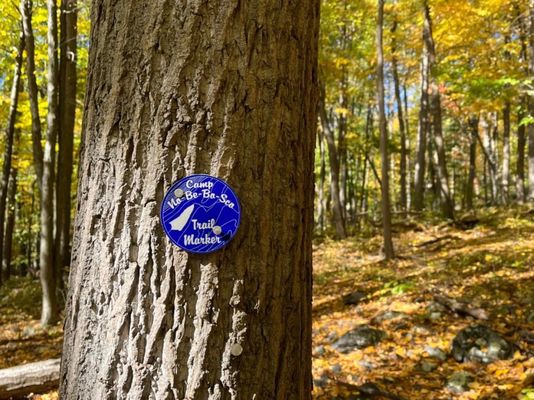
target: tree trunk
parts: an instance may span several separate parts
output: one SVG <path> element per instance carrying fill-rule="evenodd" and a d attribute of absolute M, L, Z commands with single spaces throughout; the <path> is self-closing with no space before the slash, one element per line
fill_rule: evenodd
<path fill-rule="evenodd" d="M 5 271 L 6 277 L 8 280 L 12 272 L 11 271 L 12 251 L 13 235 L 15 224 L 16 210 L 17 172 L 16 168 L 12 168 L 9 181 L 8 192 L 8 202 L 6 223 L 3 247 L 2 269 Z"/>
<path fill-rule="evenodd" d="M 333 224 L 336 230 L 336 239 L 342 239 L 346 237 L 345 224 L 343 216 L 343 207 L 340 196 L 340 184 L 339 173 L 340 167 L 338 154 L 338 150 L 335 143 L 333 130 L 330 124 L 326 110 L 324 86 L 321 85 L 320 92 L 320 105 L 319 109 L 322 128 L 326 139 L 329 157 L 330 175 L 330 190 L 333 212 Z"/>
<path fill-rule="evenodd" d="M 472 210 L 474 206 L 474 188 L 476 173 L 476 154 L 478 130 L 478 117 L 474 116 L 469 119 L 470 140 L 469 149 L 469 170 L 466 188 L 465 197 L 465 202 L 467 210 Z"/>
<path fill-rule="evenodd" d="M 495 160 L 495 156 L 493 146 L 492 130 L 487 118 L 488 117 L 482 117 L 480 121 L 482 129 L 483 135 L 481 144 L 484 151 L 485 158 L 487 167 L 486 169 L 487 173 L 486 186 L 488 181 L 490 186 L 491 192 L 491 204 L 495 204 L 496 197 L 497 193 L 497 166 Z"/>
<path fill-rule="evenodd" d="M 406 85 L 404 82 L 403 87 L 404 113 L 405 123 L 405 144 L 404 144 L 406 155 L 406 175 L 407 197 L 407 210 L 410 210 L 412 206 L 412 196 L 411 173 L 410 175 L 411 167 L 411 161 L 410 130 L 409 117 L 408 98 Z"/>
<path fill-rule="evenodd" d="M 56 281 L 53 258 L 54 248 L 54 204 L 53 200 L 54 192 L 55 147 L 58 128 L 58 76 L 57 53 L 57 13 L 56 0 L 47 0 L 48 16 L 48 53 L 47 96 L 48 104 L 46 141 L 43 156 L 43 171 L 41 189 L 41 204 L 40 223 L 41 227 L 39 265 L 42 290 L 42 303 L 41 324 L 45 326 L 53 324 L 58 320 L 59 315 L 56 292 Z"/>
<path fill-rule="evenodd" d="M 22 64 L 24 47 L 25 47 L 24 35 L 21 36 L 15 61 L 15 66 L 10 96 L 10 105 L 8 113 L 8 120 L 6 128 L 6 132 L 2 172 L 0 184 L 0 261 L 3 257 L 2 254 L 4 239 L 4 226 L 6 210 L 6 200 L 8 196 L 8 186 L 11 170 L 13 147 L 15 132 L 15 124 L 17 119 L 17 115 Z M 0 285 L 2 282 L 2 271 L 0 271 Z"/>
<path fill-rule="evenodd" d="M 381 155 L 381 194 L 382 220 L 385 258 L 388 260 L 394 257 L 394 251 L 392 239 L 391 218 L 391 211 L 389 185 L 389 168 L 388 145 L 388 137 L 384 97 L 384 75 L 383 38 L 384 0 L 378 0 L 377 42 L 377 99 L 379 111 L 380 147 Z"/>
<path fill-rule="evenodd" d="M 499 190 L 501 181 L 499 168 L 498 149 L 498 113 L 490 113 L 491 128 L 492 127 L 490 136 L 489 137 L 489 153 L 491 156 L 494 167 L 494 173 L 492 183 L 492 196 L 494 204 L 498 204 L 500 200 L 500 194 Z"/>
<path fill-rule="evenodd" d="M 64 399 L 311 399 L 311 260 L 313 221 L 313 170 L 317 99 L 316 81 L 319 1 L 240 3 L 218 2 L 203 3 L 143 2 L 97 0 L 93 3 L 91 42 L 78 197 L 66 317 L 60 390 Z M 192 173 L 208 173 L 226 180 L 241 198 L 242 222 L 236 236 L 224 250 L 206 255 L 187 254 L 171 244 L 160 227 L 159 210 L 165 191 L 174 181 Z"/>
<path fill-rule="evenodd" d="M 406 140 L 405 122 L 403 114 L 403 107 L 401 95 L 399 78 L 398 73 L 396 39 L 397 20 L 395 19 L 391 30 L 392 36 L 392 67 L 394 86 L 395 98 L 397 106 L 397 114 L 399 126 L 401 150 L 400 159 L 400 208 L 405 211 L 407 210 L 408 200 L 407 167 L 407 161 L 408 157 L 406 144 L 407 138 Z"/>
<path fill-rule="evenodd" d="M 530 122 L 527 126 L 528 142 L 528 201 L 534 201 L 534 124 Z M 529 22 L 528 49 L 528 56 L 529 76 L 534 76 L 534 0 L 529 0 L 529 11 L 528 18 Z M 528 109 L 530 117 L 534 116 L 534 96 L 531 90 L 528 99 Z"/>
<path fill-rule="evenodd" d="M 341 208 L 342 219 L 345 230 L 345 236 L 346 234 L 346 224 L 347 184 L 347 176 L 348 170 L 347 162 L 346 133 L 347 119 L 345 113 L 339 113 L 337 126 L 338 130 L 338 143 L 337 148 L 338 162 L 339 164 L 337 174 L 339 182 L 339 201 Z M 340 101 L 340 108 L 347 110 L 347 102 L 345 94 L 344 95 L 345 85 L 344 80 L 342 80 L 341 89 L 342 93 Z"/>
<path fill-rule="evenodd" d="M 365 133 L 363 151 L 363 168 L 361 182 L 360 200 L 358 210 L 359 208 L 359 212 L 363 214 L 366 210 L 367 186 L 368 176 L 368 172 L 367 165 L 369 164 L 368 159 L 369 137 L 373 122 L 373 113 L 372 106 L 370 103 L 368 106 L 366 120 L 365 129 Z"/>
<path fill-rule="evenodd" d="M 428 93 L 429 89 L 428 85 L 429 81 L 429 56 L 427 47 L 424 45 L 421 63 L 421 91 L 419 117 L 417 151 L 417 155 L 415 163 L 414 180 L 414 194 L 413 203 L 415 211 L 422 211 L 424 207 L 425 177 L 426 167 L 427 142 L 429 127 L 429 98 Z"/>
<path fill-rule="evenodd" d="M 34 38 L 32 24 L 32 0 L 21 0 L 20 9 L 23 24 L 23 31 L 25 39 L 26 59 L 26 67 L 28 92 L 32 124 L 32 139 L 33 161 L 39 189 L 41 191 L 42 178 L 43 172 L 43 151 L 41 143 L 42 138 L 40 118 L 38 104 L 38 90 L 35 73 L 35 51 Z"/>
<path fill-rule="evenodd" d="M 517 202 L 522 203 L 527 202 L 527 189 L 525 183 L 525 157 L 526 135 L 526 127 L 522 122 L 525 117 L 528 110 L 528 97 L 522 93 L 519 98 L 519 104 L 517 116 L 517 148 L 516 171 L 516 180 Z M 516 11 L 516 17 L 519 22 L 518 27 L 518 34 L 521 48 L 519 58 L 525 76 L 529 76 L 528 49 L 527 42 L 528 22 L 522 15 L 521 9 L 515 3 Z"/>
<path fill-rule="evenodd" d="M 319 177 L 317 205 L 317 221 L 321 234 L 324 230 L 325 226 L 325 216 L 326 208 L 325 194 L 324 186 L 325 188 L 326 168 L 326 159 L 324 144 L 324 136 L 322 132 L 318 132 L 319 149 L 320 165 Z"/>
<path fill-rule="evenodd" d="M 509 201 L 509 193 L 510 171 L 510 116 L 511 106 L 509 101 L 507 101 L 504 107 L 503 112 L 503 151 L 502 164 L 501 189 L 502 203 L 506 205 Z"/>
<path fill-rule="evenodd" d="M 520 101 L 521 103 L 517 117 L 518 121 L 517 132 L 517 148 L 516 171 L 516 180 L 517 202 L 522 203 L 526 201 L 525 174 L 525 157 L 526 135 L 526 129 L 525 125 L 521 123 L 525 115 L 524 110 L 526 103 L 525 99 L 521 96 Z"/>
<path fill-rule="evenodd" d="M 59 77 L 59 92 L 58 151 L 56 195 L 56 231 L 54 260 L 58 289 L 63 289 L 63 272 L 70 262 L 70 254 L 69 250 L 70 240 L 71 210 L 71 186 L 73 167 L 73 143 L 76 102 L 76 65 L 77 43 L 77 0 L 62 0 L 60 19 L 61 28 Z"/>
<path fill-rule="evenodd" d="M 454 219 L 454 205 L 452 199 L 449 182 L 445 152 L 442 126 L 441 103 L 441 97 L 439 92 L 438 83 L 434 76 L 434 72 L 436 60 L 435 48 L 432 30 L 432 23 L 428 1 L 424 1 L 424 12 L 425 16 L 424 25 L 424 43 L 429 59 L 428 64 L 430 72 L 429 77 L 430 80 L 429 85 L 430 92 L 429 97 L 429 111 L 432 117 L 432 137 L 437 157 L 436 169 L 438 186 L 440 193 L 441 204 L 445 218 Z"/>

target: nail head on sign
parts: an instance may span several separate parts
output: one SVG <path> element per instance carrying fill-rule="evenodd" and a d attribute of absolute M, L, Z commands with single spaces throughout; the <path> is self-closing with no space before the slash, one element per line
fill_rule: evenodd
<path fill-rule="evenodd" d="M 233 356 L 237 356 L 241 355 L 243 351 L 243 347 L 238 343 L 236 343 L 232 345 L 230 351 Z"/>
<path fill-rule="evenodd" d="M 213 233 L 217 235 L 220 235 L 222 232 L 222 228 L 219 226 L 215 226 L 211 229 L 213 229 Z"/>
<path fill-rule="evenodd" d="M 174 195 L 178 198 L 180 198 L 184 196 L 184 191 L 181 189 L 179 188 L 174 191 Z"/>

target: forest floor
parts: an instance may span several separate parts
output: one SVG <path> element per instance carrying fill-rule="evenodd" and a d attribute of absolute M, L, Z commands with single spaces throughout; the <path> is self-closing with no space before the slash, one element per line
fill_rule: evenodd
<path fill-rule="evenodd" d="M 341 241 L 317 240 L 314 245 L 313 362 L 314 400 L 339 399 L 409 400 L 472 399 L 525 400 L 534 399 L 534 354 L 532 345 L 534 333 L 534 212 L 518 208 L 505 211 L 488 209 L 461 228 L 443 224 L 403 223 L 404 228 L 394 236 L 398 259 L 385 263 L 380 255 L 381 237 L 352 238 Z M 60 355 L 62 334 L 60 326 L 43 330 L 38 324 L 40 295 L 38 281 L 27 278 L 14 278 L 0 289 L 0 368 L 56 357 Z M 464 328 L 481 324 L 489 328 L 516 346 L 508 359 L 487 363 L 457 362 L 451 354 L 452 339 Z M 380 332 L 375 344 L 360 348 L 339 348 L 339 341 L 346 333 L 363 326 L 369 332 Z M 53 392 L 33 399 L 57 400 L 57 393 Z"/>
<path fill-rule="evenodd" d="M 404 399 L 408 400 L 469 399 L 527 400 L 534 399 L 534 363 L 532 343 L 534 330 L 534 214 L 525 209 L 502 211 L 488 209 L 461 229 L 447 225 L 427 226 L 420 224 L 405 232 L 397 232 L 394 240 L 398 259 L 387 263 L 378 255 L 382 238 L 360 239 L 353 238 L 337 242 L 326 240 L 314 246 L 313 358 L 314 399 Z M 483 364 L 474 362 L 457 362 L 451 355 L 452 340 L 464 327 L 484 324 L 517 346 L 510 359 Z M 344 334 L 361 325 L 385 332 L 385 338 L 375 345 L 342 353 L 335 345 Z M 461 301 L 462 308 L 482 319 L 453 311 L 435 299 L 443 299 Z M 459 386 L 452 384 L 452 392 L 446 385 L 455 378 L 468 377 L 462 390 L 454 390 Z"/>

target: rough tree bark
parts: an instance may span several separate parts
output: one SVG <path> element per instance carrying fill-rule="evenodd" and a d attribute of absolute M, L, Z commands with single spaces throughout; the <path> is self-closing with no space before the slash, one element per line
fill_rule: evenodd
<path fill-rule="evenodd" d="M 432 117 L 432 139 L 435 149 L 437 157 L 436 164 L 437 179 L 440 195 L 441 204 L 445 217 L 454 220 L 454 206 L 450 188 L 444 144 L 442 124 L 441 99 L 437 80 L 434 75 L 435 74 L 436 54 L 432 28 L 432 22 L 428 0 L 424 0 L 424 43 L 428 57 L 429 79 L 429 112 Z"/>
<path fill-rule="evenodd" d="M 381 197 L 382 219 L 384 246 L 384 254 L 386 259 L 392 259 L 394 256 L 394 251 L 392 239 L 390 194 L 389 187 L 389 167 L 388 144 L 388 135 L 386 122 L 384 92 L 384 67 L 383 42 L 384 0 L 378 0 L 378 14 L 376 40 L 377 42 L 377 100 L 379 112 L 380 145 L 381 159 Z"/>
<path fill-rule="evenodd" d="M 58 152 L 56 194 L 56 230 L 54 261 L 56 274 L 56 280 L 59 288 L 63 288 L 63 272 L 70 262 L 70 254 L 69 250 L 70 240 L 71 210 L 71 187 L 73 167 L 73 144 L 76 103 L 76 65 L 77 43 L 77 0 L 62 0 L 60 14 L 61 33 L 60 44 L 59 79 L 59 91 Z"/>
<path fill-rule="evenodd" d="M 18 47 L 15 62 L 15 66 L 10 96 L 10 105 L 8 113 L 8 120 L 5 133 L 5 143 L 2 170 L 2 174 L 0 182 L 0 260 L 4 259 L 2 254 L 4 238 L 4 226 L 6 211 L 6 202 L 8 194 L 8 185 L 11 171 L 13 147 L 15 132 L 15 126 L 17 115 L 21 75 L 24 48 L 25 44 L 24 35 L 21 35 L 20 41 Z M 0 269 L 0 285 L 2 282 L 2 272 Z"/>
<path fill-rule="evenodd" d="M 58 320 L 59 314 L 56 291 L 56 279 L 53 260 L 54 248 L 54 193 L 55 149 L 58 127 L 58 92 L 57 21 L 57 9 L 56 0 L 47 0 L 48 18 L 48 31 L 47 35 L 48 47 L 47 92 L 48 107 L 47 114 L 47 124 L 46 139 L 43 154 L 43 172 L 41 185 L 40 224 L 41 229 L 40 236 L 39 266 L 42 291 L 42 303 L 41 324 L 45 326 L 53 324 Z"/>
<path fill-rule="evenodd" d="M 319 4 L 318 0 L 241 2 L 235 1 L 192 2 L 95 0 L 91 11 L 92 29 L 78 199 L 65 327 L 60 393 L 64 399 L 310 399 L 311 384 L 311 243 L 313 227 L 313 173 L 317 96 L 317 44 Z M 242 222 L 236 237 L 224 250 L 208 255 L 186 254 L 165 238 L 159 219 L 159 208 L 166 189 L 178 178 L 202 171 L 225 179 L 241 198 Z"/>

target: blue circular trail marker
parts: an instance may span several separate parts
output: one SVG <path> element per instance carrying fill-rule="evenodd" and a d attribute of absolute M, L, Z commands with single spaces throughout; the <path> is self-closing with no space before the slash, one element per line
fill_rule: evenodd
<path fill-rule="evenodd" d="M 160 212 L 160 220 L 166 234 L 175 245 L 188 252 L 204 254 L 214 252 L 226 246 L 236 233 L 240 223 L 241 212 L 238 198 L 228 184 L 219 178 L 202 174 L 198 174 L 185 177 L 173 184 L 164 197 Z"/>

